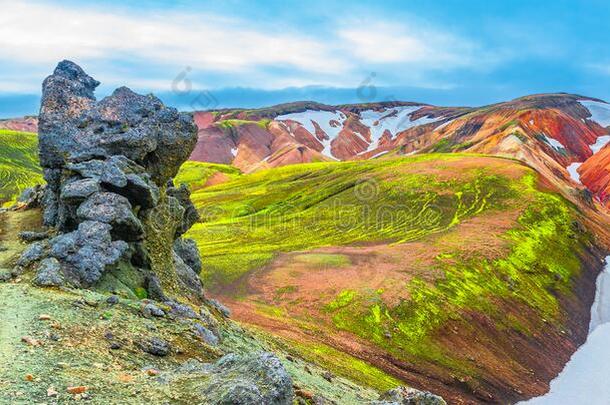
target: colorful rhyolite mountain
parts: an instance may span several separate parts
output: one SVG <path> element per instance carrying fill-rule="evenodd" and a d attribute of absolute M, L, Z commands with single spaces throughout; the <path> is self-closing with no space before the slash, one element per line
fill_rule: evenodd
<path fill-rule="evenodd" d="M 406 155 L 431 152 L 464 152 L 490 154 L 516 158 L 529 164 L 562 189 L 569 188 L 587 190 L 605 205 L 610 198 L 610 148 L 604 148 L 610 139 L 610 104 L 600 100 L 577 95 L 559 93 L 527 96 L 510 101 L 477 108 L 455 107 L 441 107 L 409 102 L 389 102 L 332 106 L 311 102 L 295 102 L 262 109 L 231 109 L 193 113 L 199 130 L 199 141 L 190 159 L 196 161 L 230 164 L 247 173 L 263 169 L 298 163 L 339 160 L 361 160 L 390 155 Z M 36 132 L 36 118 L 0 120 L 0 128 Z"/>
<path fill-rule="evenodd" d="M 479 108 L 446 108 L 414 103 L 396 102 L 332 106 L 309 102 L 291 103 L 258 110 L 225 110 L 195 113 L 196 122 L 200 130 L 198 144 L 190 159 L 200 161 L 231 164 L 246 172 L 297 163 L 337 160 L 359 160 L 391 155 L 406 155 L 430 152 L 465 152 L 491 154 L 516 158 L 529 164 L 543 174 L 549 181 L 562 188 L 587 189 L 603 203 L 608 203 L 610 184 L 610 148 L 604 148 L 609 140 L 610 105 L 600 100 L 569 94 L 544 94 L 530 96 Z"/>

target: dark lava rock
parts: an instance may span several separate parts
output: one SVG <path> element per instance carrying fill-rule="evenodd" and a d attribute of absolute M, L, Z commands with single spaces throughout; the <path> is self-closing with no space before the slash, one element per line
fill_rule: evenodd
<path fill-rule="evenodd" d="M 210 384 L 202 392 L 203 402 L 211 404 L 227 404 L 250 405 L 258 404 L 277 405 L 291 404 L 293 396 L 292 380 L 277 357 L 271 353 L 264 352 L 255 354 L 243 355 L 229 354 L 220 359 L 213 367 L 210 376 Z"/>
<path fill-rule="evenodd" d="M 182 259 L 185 264 L 189 266 L 192 270 L 198 274 L 202 271 L 202 265 L 200 256 L 198 248 L 195 241 L 193 239 L 179 238 L 174 242 L 174 250 L 178 256 Z"/>
<path fill-rule="evenodd" d="M 47 258 L 42 260 L 39 266 L 36 274 L 33 281 L 35 285 L 44 286 L 60 286 L 64 284 L 64 277 L 58 260 L 54 258 Z"/>
<path fill-rule="evenodd" d="M 210 330 L 197 322 L 193 322 L 193 330 L 196 336 L 198 337 L 205 343 L 212 346 L 217 346 L 219 342 L 219 337 Z"/>
<path fill-rule="evenodd" d="M 176 198 L 184 209 L 184 213 L 180 225 L 176 231 L 176 237 L 178 237 L 190 229 L 199 219 L 199 214 L 190 199 L 190 191 L 186 185 L 183 184 L 179 187 L 168 187 L 167 192 L 168 195 Z"/>
<path fill-rule="evenodd" d="M 228 308 L 215 299 L 209 299 L 208 301 L 211 306 L 219 311 L 224 317 L 229 318 L 231 313 L 230 312 L 229 308 Z"/>
<path fill-rule="evenodd" d="M 97 103 L 93 92 L 100 83 L 87 75 L 78 65 L 64 60 L 58 65 L 53 74 L 44 80 L 42 104 L 39 120 L 40 148 L 40 158 L 43 168 L 60 168 L 68 161 L 82 161 L 117 155 L 123 155 L 144 167 L 157 184 L 164 184 L 177 173 L 179 167 L 189 156 L 197 140 L 197 131 L 191 117 L 185 113 L 179 113 L 173 108 L 165 107 L 159 99 L 151 95 L 145 96 L 139 95 L 124 87 L 116 89 L 113 94 Z"/>
<path fill-rule="evenodd" d="M 65 272 L 73 283 L 84 286 L 90 286 L 96 283 L 109 266 L 117 263 L 129 247 L 125 241 L 113 241 L 110 233 L 111 225 L 95 221 L 86 221 L 81 223 L 76 231 L 60 235 L 50 240 L 50 255 L 62 262 Z"/>
<path fill-rule="evenodd" d="M 371 405 L 446 405 L 446 402 L 441 397 L 428 392 L 418 390 L 413 388 L 401 386 L 383 393 L 380 397 L 379 400 L 371 402 Z"/>
<path fill-rule="evenodd" d="M 191 292 L 194 296 L 199 298 L 203 298 L 203 287 L 200 279 L 198 274 L 189 266 L 185 263 L 179 255 L 174 252 L 173 256 L 175 268 L 180 282 L 185 289 Z"/>
<path fill-rule="evenodd" d="M 190 115 L 165 106 L 153 95 L 140 95 L 123 86 L 98 103 L 93 93 L 99 83 L 70 61 L 62 61 L 44 82 L 39 121 L 39 156 L 47 186 L 34 189 L 23 200 L 28 201 L 37 196 L 44 209 L 44 223 L 60 233 L 50 241 L 50 251 L 30 252 L 20 262 L 29 264 L 46 256 L 56 258 L 68 284 L 85 288 L 101 282 L 109 290 L 124 288 L 126 282 L 131 290 L 146 289 L 149 297 L 165 299 L 166 293 L 203 300 L 203 292 L 198 273 L 201 266 L 198 252 L 188 243 L 177 243 L 179 254 L 173 250 L 174 241 L 191 227 L 198 217 L 187 187 L 167 186 L 190 155 L 197 141 L 197 129 Z"/>
<path fill-rule="evenodd" d="M 18 233 L 18 237 L 23 241 L 26 242 L 31 242 L 43 240 L 48 238 L 50 234 L 47 232 L 25 231 Z"/>
<path fill-rule="evenodd" d="M 143 230 L 142 225 L 132 211 L 132 207 L 128 199 L 118 194 L 107 192 L 100 192 L 94 194 L 78 207 L 77 214 L 80 220 L 87 221 L 97 221 L 110 224 L 113 236 L 118 239 L 130 241 L 138 240 L 143 237 Z"/>
<path fill-rule="evenodd" d="M 22 254 L 18 260 L 17 263 L 18 266 L 26 267 L 37 261 L 41 259 L 45 256 L 45 251 L 49 244 L 45 241 L 40 241 L 32 244 L 27 247 Z"/>
<path fill-rule="evenodd" d="M 145 352 L 149 353 L 153 355 L 162 357 L 167 356 L 170 352 L 171 348 L 169 343 L 159 338 L 154 337 L 146 341 L 139 343 L 140 348 Z"/>
<path fill-rule="evenodd" d="M 17 206 L 23 208 L 35 208 L 40 206 L 42 202 L 45 191 L 45 187 L 41 185 L 37 185 L 30 188 L 25 189 L 20 195 L 17 200 Z"/>
<path fill-rule="evenodd" d="M 120 300 L 118 296 L 116 295 L 110 295 L 106 300 L 106 302 L 110 305 L 114 305 L 118 304 Z"/>
<path fill-rule="evenodd" d="M 162 317 L 165 316 L 165 312 L 154 304 L 149 303 L 142 307 L 141 311 L 142 315 L 146 318 L 158 317 Z"/>
<path fill-rule="evenodd" d="M 0 270 L 0 282 L 7 282 L 11 280 L 13 276 L 12 277 L 12 272 L 5 270 Z"/>
<path fill-rule="evenodd" d="M 171 310 L 170 313 L 174 316 L 179 318 L 183 318 L 194 319 L 198 318 L 197 314 L 190 306 L 172 301 L 169 301 L 165 303 L 170 306 Z"/>
<path fill-rule="evenodd" d="M 61 189 L 60 196 L 61 199 L 67 201 L 81 201 L 85 199 L 91 195 L 101 190 L 99 181 L 93 179 L 85 178 L 66 183 Z"/>

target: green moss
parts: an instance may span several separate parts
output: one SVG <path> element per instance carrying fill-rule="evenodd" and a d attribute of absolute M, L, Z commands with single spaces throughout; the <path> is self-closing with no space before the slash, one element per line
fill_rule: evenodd
<path fill-rule="evenodd" d="M 431 152 L 438 153 L 446 153 L 451 152 L 451 143 L 450 139 L 446 138 L 439 140 L 436 144 L 435 143 L 431 149 Z"/>
<path fill-rule="evenodd" d="M 146 289 L 142 287 L 138 287 L 134 289 L 134 292 L 137 298 L 140 299 L 144 299 L 148 298 L 148 293 Z"/>
<path fill-rule="evenodd" d="M 562 322 L 559 310 L 559 297 L 569 295 L 572 280 L 580 271 L 579 253 L 590 238 L 587 234 L 574 232 L 573 225 L 575 212 L 568 202 L 558 195 L 539 191 L 534 188 L 535 176 L 529 173 L 511 187 L 529 203 L 518 219 L 518 226 L 503 235 L 510 244 L 510 252 L 500 259 L 490 261 L 483 257 L 467 258 L 439 256 L 445 276 L 432 283 L 416 278 L 407 286 L 409 299 L 389 308 L 377 295 L 364 291 L 343 291 L 325 307 L 331 312 L 336 327 L 356 334 L 382 347 L 400 358 L 409 358 L 413 356 L 430 360 L 458 370 L 466 366 L 455 358 L 455 354 L 444 351 L 434 343 L 433 334 L 449 320 L 460 320 L 465 313 L 477 312 L 486 314 L 494 319 L 498 328 L 511 328 L 529 334 L 524 324 L 500 311 L 498 305 L 498 299 L 528 306 L 539 315 L 539 319 L 545 319 L 558 325 Z M 388 340 L 387 335 L 391 330 L 392 338 Z"/>
<path fill-rule="evenodd" d="M 509 121 L 502 125 L 499 129 L 499 131 L 503 131 L 509 128 L 510 127 L 515 126 L 519 124 L 519 120 L 518 119 L 514 119 L 510 121 Z"/>
<path fill-rule="evenodd" d="M 231 180 L 240 176 L 240 172 L 239 169 L 229 165 L 192 161 L 186 161 L 181 167 L 179 172 L 174 179 L 174 184 L 179 185 L 184 184 L 188 185 L 191 190 L 195 190 L 204 187 L 210 177 L 217 173 L 221 173 Z"/>
<path fill-rule="evenodd" d="M 351 262 L 348 256 L 341 254 L 313 253 L 304 254 L 296 255 L 294 258 L 295 261 L 305 263 L 314 267 L 319 267 L 323 268 L 328 267 L 340 267 L 347 266 L 351 264 Z"/>
<path fill-rule="evenodd" d="M 521 142 L 526 143 L 528 142 L 528 138 L 520 131 L 514 131 L 514 132 L 510 134 L 518 138 Z"/>
<path fill-rule="evenodd" d="M 433 175 L 410 173 L 405 169 L 411 164 L 431 161 L 440 167 L 465 157 L 451 154 L 414 156 L 407 158 L 361 162 L 330 162 L 288 166 L 241 176 L 230 182 L 197 190 L 191 196 L 203 219 L 186 234 L 197 241 L 202 255 L 204 266 L 202 274 L 207 285 L 212 288 L 233 283 L 252 270 L 265 265 L 279 253 L 309 250 L 319 247 L 342 245 L 373 241 L 405 242 L 453 227 L 463 219 L 495 206 L 510 196 L 510 188 L 507 179 L 477 170 L 467 171 L 457 179 L 439 180 Z M 339 266 L 348 264 L 347 258 L 334 255 L 307 255 L 300 258 L 324 266 Z"/>
<path fill-rule="evenodd" d="M 34 185 L 43 183 L 42 172 L 38 162 L 38 138 L 36 134 L 32 133 L 4 130 L 0 130 L 0 207 L 4 205 L 12 205 L 23 190 Z"/>
<path fill-rule="evenodd" d="M 330 311 L 334 311 L 341 308 L 345 307 L 353 301 L 356 296 L 356 292 L 353 290 L 345 290 L 339 293 L 335 299 L 326 305 L 326 309 Z"/>
<path fill-rule="evenodd" d="M 216 121 L 215 125 L 221 128 L 225 129 L 229 129 L 244 125 L 250 124 L 254 124 L 264 129 L 266 129 L 268 125 L 271 121 L 270 119 L 254 120 L 229 119 L 228 119 L 224 120 Z"/>

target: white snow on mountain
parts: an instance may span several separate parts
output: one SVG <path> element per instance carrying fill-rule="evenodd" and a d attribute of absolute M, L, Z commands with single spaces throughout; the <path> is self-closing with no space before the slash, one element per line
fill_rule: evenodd
<path fill-rule="evenodd" d="M 591 114 L 591 120 L 596 122 L 603 127 L 607 127 L 610 126 L 610 104 L 589 100 L 579 100 L 580 104 L 587 108 Z"/>

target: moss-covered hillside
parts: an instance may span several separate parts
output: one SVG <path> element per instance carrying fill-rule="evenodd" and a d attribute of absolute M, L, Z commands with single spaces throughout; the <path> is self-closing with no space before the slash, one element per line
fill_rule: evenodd
<path fill-rule="evenodd" d="M 600 263 L 591 237 L 579 223 L 579 211 L 556 193 L 541 188 L 536 172 L 516 161 L 477 155 L 427 155 L 389 160 L 295 165 L 241 176 L 233 181 L 195 191 L 192 197 L 203 218 L 188 234 L 198 241 L 204 264 L 203 276 L 209 289 L 231 304 L 240 319 L 319 348 L 331 346 L 364 359 L 408 383 L 423 385 L 436 380 L 429 388 L 454 399 L 464 397 L 515 400 L 547 389 L 538 376 L 550 374 L 563 365 L 551 346 L 575 347 L 586 332 L 586 322 L 574 322 L 576 312 L 587 317 L 587 298 L 575 294 L 576 287 L 589 282 Z"/>
<path fill-rule="evenodd" d="M 20 132 L 0 129 L 0 206 L 13 202 L 22 190 L 26 188 L 42 182 L 42 173 L 38 163 L 37 141 L 37 134 L 24 132 Z"/>

